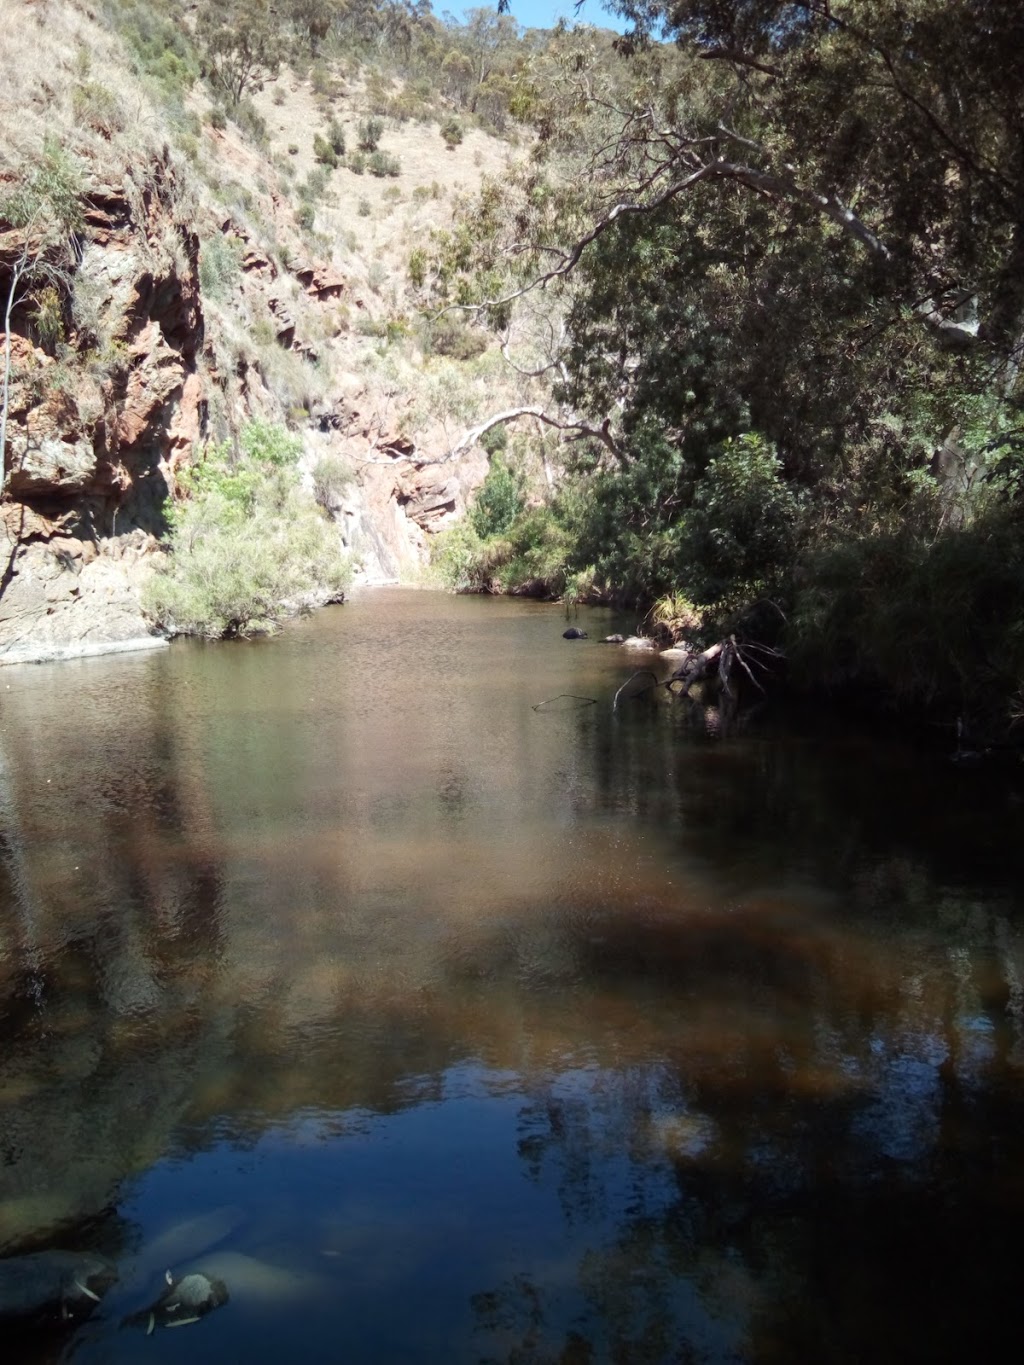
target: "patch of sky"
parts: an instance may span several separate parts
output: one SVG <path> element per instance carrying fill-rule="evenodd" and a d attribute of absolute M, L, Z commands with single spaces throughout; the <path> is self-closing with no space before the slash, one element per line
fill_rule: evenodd
<path fill-rule="evenodd" d="M 624 33 L 627 27 L 626 21 L 618 14 L 610 11 L 601 0 L 584 0 L 579 6 L 572 0 L 510 0 L 510 13 L 525 28 L 553 28 L 561 18 L 569 24 L 583 23 Z M 449 14 L 460 22 L 464 22 L 466 14 L 472 9 L 480 7 L 469 0 L 464 4 L 435 5 L 435 12 Z"/>

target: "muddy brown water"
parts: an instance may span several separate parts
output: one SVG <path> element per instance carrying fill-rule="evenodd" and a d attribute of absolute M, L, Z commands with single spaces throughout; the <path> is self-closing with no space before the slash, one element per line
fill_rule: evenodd
<path fill-rule="evenodd" d="M 559 607 L 388 589 L 321 613 L 271 641 L 215 647 L 180 643 L 163 652 L 0 671 L 0 1255 L 68 1245 L 112 1256 L 122 1277 L 89 1322 L 45 1337 L 9 1336 L 7 1360 L 108 1361 L 599 1362 L 959 1361 L 992 1359 L 1020 1295 L 1024 1184 L 1024 807 L 1013 785 L 842 727 L 762 721 L 736 734 L 710 737 L 683 705 L 629 703 L 613 715 L 610 700 L 633 667 L 620 649 L 564 639 Z M 146 1336 L 121 1322 L 159 1295 L 164 1269 L 223 1277 L 231 1301 L 196 1325 Z M 636 624 L 595 610 L 577 620 L 593 637 Z"/>

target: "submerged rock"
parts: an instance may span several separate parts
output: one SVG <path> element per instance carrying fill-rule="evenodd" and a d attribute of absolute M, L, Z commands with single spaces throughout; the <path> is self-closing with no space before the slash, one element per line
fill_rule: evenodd
<path fill-rule="evenodd" d="M 106 1259 L 96 1255 L 58 1250 L 52 1250 L 0 1260 L 0 1323 L 35 1319 L 45 1321 L 80 1319 L 88 1316 L 104 1294 L 118 1278 L 116 1267 Z"/>
<path fill-rule="evenodd" d="M 616 633 L 603 638 L 600 643 L 621 644 L 625 643 L 625 637 L 621 634 Z"/>
<path fill-rule="evenodd" d="M 148 1336 L 157 1327 L 174 1327 L 194 1323 L 229 1300 L 228 1289 L 223 1281 L 198 1272 L 190 1273 L 175 1282 L 169 1270 L 166 1274 L 167 1288 L 150 1307 L 132 1315 L 124 1321 L 126 1326 L 144 1326 Z"/>
<path fill-rule="evenodd" d="M 563 632 L 563 638 L 568 640 L 581 639 L 587 639 L 588 637 L 586 632 L 576 627 L 571 627 Z"/>

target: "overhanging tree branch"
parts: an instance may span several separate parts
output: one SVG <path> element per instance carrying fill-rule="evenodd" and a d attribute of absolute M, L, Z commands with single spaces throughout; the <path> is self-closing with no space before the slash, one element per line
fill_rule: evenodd
<path fill-rule="evenodd" d="M 588 247 L 627 215 L 649 215 L 703 181 L 714 179 L 732 180 L 758 192 L 806 204 L 827 217 L 871 253 L 887 263 L 891 258 L 891 250 L 836 194 L 819 192 L 804 187 L 791 178 L 723 158 L 712 161 L 699 165 L 687 175 L 674 181 L 648 200 L 619 202 L 569 249 L 563 252 L 563 260 L 557 267 L 536 277 L 520 288 L 502 297 L 479 304 L 454 304 L 442 309 L 438 315 L 455 310 L 480 312 L 505 306 L 533 291 L 569 274 L 579 262 Z"/>
<path fill-rule="evenodd" d="M 552 416 L 537 406 L 522 406 L 493 415 L 477 426 L 467 431 L 451 450 L 446 458 L 451 459 L 469 449 L 480 440 L 483 435 L 492 428 L 523 416 L 531 416 L 542 423 L 560 431 L 573 433 L 580 438 L 591 438 L 600 441 L 616 458 L 622 454 L 610 431 L 610 419 L 605 418 L 599 426 L 577 421 L 563 420 Z"/>
<path fill-rule="evenodd" d="M 530 417 L 552 428 L 572 435 L 577 439 L 594 439 L 600 442 L 617 458 L 621 458 L 622 451 L 612 434 L 610 419 L 606 418 L 597 426 L 589 423 L 555 417 L 535 405 L 524 405 L 491 415 L 484 421 L 466 431 L 444 456 L 432 458 L 424 458 L 418 454 L 415 447 L 410 451 L 396 447 L 380 446 L 375 442 L 371 448 L 391 450 L 391 457 L 383 459 L 369 456 L 360 459 L 360 464 L 392 466 L 404 458 L 419 467 L 446 464 L 472 448 L 492 428 L 525 416 Z"/>
<path fill-rule="evenodd" d="M 803 7 L 809 13 L 823 20 L 835 29 L 845 32 L 880 59 L 888 72 L 896 92 L 903 100 L 917 110 L 937 135 L 950 149 L 961 163 L 977 173 L 997 181 L 1013 193 L 1013 182 L 997 167 L 987 165 L 977 159 L 965 145 L 950 130 L 930 106 L 906 85 L 897 72 L 895 60 L 891 52 L 880 43 L 868 32 L 834 10 L 829 0 L 803 0 Z"/>
<path fill-rule="evenodd" d="M 782 74 L 781 69 L 758 60 L 749 54 L 734 48 L 717 47 L 701 51 L 698 55 L 701 60 L 711 61 L 718 60 L 727 61 L 753 69 L 770 76 L 777 77 Z"/>

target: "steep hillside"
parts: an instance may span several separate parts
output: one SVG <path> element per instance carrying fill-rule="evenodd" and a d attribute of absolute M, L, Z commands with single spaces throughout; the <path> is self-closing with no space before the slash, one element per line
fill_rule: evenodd
<path fill-rule="evenodd" d="M 166 500 L 210 442 L 234 442 L 251 418 L 286 425 L 302 439 L 302 465 L 337 527 L 338 548 L 368 580 L 415 574 L 431 533 L 455 519 L 488 467 L 479 446 L 447 458 L 468 424 L 529 391 L 529 382 L 509 372 L 493 342 L 455 319 L 424 320 L 424 281 L 408 263 L 434 227 L 451 221 L 454 202 L 517 154 L 511 143 L 468 125 L 445 143 L 438 118 L 413 121 L 372 114 L 403 88 L 352 61 L 298 71 L 285 63 L 243 102 L 226 110 L 187 66 L 195 52 L 171 21 L 195 17 L 183 8 L 111 4 L 103 15 L 86 5 L 12 0 L 4 17 L 9 80 L 0 94 L 0 294 L 8 307 L 3 497 L 0 508 L 4 563 L 0 609 L 0 658 L 7 661 L 139 642 L 154 633 L 139 605 L 139 589 L 166 529 Z M 339 162 L 325 138 L 348 149 Z M 161 55 L 147 58 L 140 32 Z"/>

